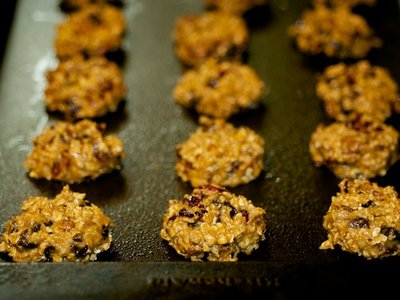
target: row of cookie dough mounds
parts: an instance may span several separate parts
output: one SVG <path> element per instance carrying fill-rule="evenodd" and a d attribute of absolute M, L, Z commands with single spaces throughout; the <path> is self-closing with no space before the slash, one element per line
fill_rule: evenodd
<path fill-rule="evenodd" d="M 176 150 L 177 156 L 176 171 L 179 177 L 185 182 L 189 182 L 194 187 L 209 183 L 227 187 L 233 187 L 251 182 L 259 176 L 263 168 L 264 149 L 265 145 L 264 139 L 250 128 L 244 126 L 236 127 L 222 119 L 212 119 L 202 116 L 200 119 L 200 127 L 185 141 L 177 146 Z"/>
<path fill-rule="evenodd" d="M 101 56 L 96 57 L 92 57 L 85 59 L 82 55 L 77 55 L 69 59 L 60 62 L 56 69 L 47 72 L 47 86 L 45 92 L 45 102 L 48 111 L 55 112 L 60 112 L 67 119 L 97 118 L 105 115 L 110 112 L 115 112 L 121 102 L 125 97 L 127 89 L 124 80 L 122 72 L 117 64 Z"/>
<path fill-rule="evenodd" d="M 57 57 L 61 60 L 67 59 L 79 54 L 87 56 L 99 56 L 104 55 L 110 52 L 114 52 L 120 49 L 124 35 L 126 23 L 123 12 L 119 9 L 113 6 L 105 4 L 86 4 L 79 10 L 68 15 L 65 21 L 58 25 L 55 41 L 55 48 Z"/>
<path fill-rule="evenodd" d="M 243 253 L 249 255 L 255 250 L 259 248 L 259 243 L 265 239 L 266 222 L 264 209 L 254 206 L 252 202 L 241 195 L 236 195 L 219 186 L 207 184 L 194 189 L 191 195 L 185 195 L 183 200 L 170 200 L 168 209 L 163 217 L 163 227 L 160 234 L 179 254 L 193 261 L 203 260 L 232 262 L 238 260 L 238 254 Z"/>
<path fill-rule="evenodd" d="M 301 52 L 310 55 L 323 55 L 342 59 L 355 58 L 357 59 L 366 57 L 371 49 L 381 47 L 382 43 L 381 39 L 375 36 L 374 32 L 369 26 L 367 22 L 362 16 L 355 14 L 346 6 L 341 6 L 330 8 L 323 5 L 316 5 L 314 8 L 305 10 L 299 20 L 289 28 L 288 33 L 294 39 L 297 49 Z"/>
<path fill-rule="evenodd" d="M 316 87 L 316 94 L 322 100 L 326 114 L 333 119 L 340 121 L 346 121 L 353 113 L 362 114 L 367 114 L 378 121 L 384 121 L 394 113 L 400 113 L 400 98 L 398 86 L 387 69 L 379 66 L 373 66 L 366 60 L 361 60 L 352 64 L 340 63 L 326 67 L 322 74 L 318 77 L 318 81 Z"/>
<path fill-rule="evenodd" d="M 338 178 L 372 178 L 386 175 L 387 171 L 392 165 L 398 161 L 399 133 L 394 127 L 374 120 L 366 115 L 353 115 L 352 119 L 345 122 L 335 122 L 328 125 L 320 124 L 311 137 L 309 148 L 311 156 L 316 166 L 326 165 Z"/>
<path fill-rule="evenodd" d="M 349 179 L 344 179 L 339 183 L 340 191 L 332 199 L 330 207 L 327 213 L 324 217 L 323 226 L 326 230 L 329 238 L 320 245 L 320 249 L 334 249 L 336 245 L 344 251 L 359 255 L 369 259 L 381 258 L 391 256 L 396 256 L 400 254 L 400 198 L 394 188 L 390 186 L 382 187 L 377 184 L 364 179 L 363 180 L 357 179 L 353 180 Z"/>
<path fill-rule="evenodd" d="M 6 253 L 16 262 L 53 262 L 78 261 L 83 262 L 96 260 L 98 254 L 109 249 L 112 242 L 112 234 L 113 222 L 100 209 L 85 198 L 85 194 L 72 192 L 67 184 L 53 200 L 45 197 L 30 197 L 22 203 L 20 214 L 11 218 L 6 224 L 4 232 L 0 240 L 0 252 Z"/>
<path fill-rule="evenodd" d="M 107 125 L 103 123 L 99 124 L 89 120 L 83 120 L 76 123 L 70 123 L 61 121 L 47 128 L 38 136 L 34 140 L 34 147 L 32 151 L 25 160 L 25 167 L 28 169 L 30 178 L 62 181 L 66 183 L 79 183 L 86 180 L 92 180 L 104 174 L 109 173 L 122 167 L 122 161 L 125 157 L 122 140 L 114 135 L 103 135 Z"/>

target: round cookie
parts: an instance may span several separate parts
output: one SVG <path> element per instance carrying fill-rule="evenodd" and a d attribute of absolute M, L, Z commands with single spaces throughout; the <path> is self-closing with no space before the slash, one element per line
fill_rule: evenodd
<path fill-rule="evenodd" d="M 339 184 L 340 190 L 332 199 L 331 205 L 323 220 L 323 227 L 328 231 L 328 239 L 320 245 L 320 249 L 333 249 L 337 245 L 344 251 L 357 254 L 368 259 L 380 258 L 390 256 L 395 256 L 400 254 L 400 200 L 396 191 L 391 186 L 381 187 L 367 180 L 353 180 L 345 179 Z"/>
<path fill-rule="evenodd" d="M 48 72 L 47 79 L 48 84 L 45 93 L 45 102 L 48 110 L 60 112 L 70 119 L 94 118 L 103 116 L 110 112 L 115 112 L 119 104 L 126 94 L 126 88 L 123 77 L 123 73 L 115 63 L 107 60 L 103 57 L 92 57 L 86 60 L 79 56 L 61 62 L 56 69 Z"/>
<path fill-rule="evenodd" d="M 330 117 L 340 121 L 345 121 L 353 113 L 364 114 L 368 114 L 378 121 L 384 121 L 391 116 L 392 112 L 400 112 L 400 98 L 397 85 L 390 75 L 389 71 L 383 67 L 373 66 L 366 60 L 363 60 L 348 66 L 344 63 L 328 66 L 319 77 L 316 87 L 316 95 L 322 99 L 326 113 Z"/>
<path fill-rule="evenodd" d="M 177 200 L 170 200 L 168 209 L 163 218 L 163 228 L 160 236 L 167 241 L 179 254 L 193 261 L 205 260 L 212 261 L 223 261 L 228 262 L 237 261 L 240 253 L 250 254 L 259 247 L 259 243 L 265 239 L 264 233 L 266 228 L 265 210 L 254 206 L 251 201 L 240 195 L 235 195 L 216 185 L 203 185 L 193 190 L 192 195 L 185 195 L 183 201 Z"/>
<path fill-rule="evenodd" d="M 264 147 L 265 143 L 262 137 L 249 128 L 242 126 L 237 128 L 221 119 L 214 120 L 203 116 L 200 119 L 200 127 L 184 142 L 178 145 L 176 150 L 177 156 L 176 171 L 179 177 L 185 182 L 189 182 L 194 187 L 209 183 L 216 184 L 221 186 L 232 187 L 248 183 L 258 177 L 263 169 Z"/>
<path fill-rule="evenodd" d="M 181 78 L 174 89 L 173 94 L 177 102 L 181 105 L 187 108 L 194 107 L 198 113 L 217 118 L 222 118 L 226 119 L 240 111 L 255 108 L 262 97 L 266 92 L 265 84 L 251 67 L 237 62 L 229 62 L 227 61 L 219 62 L 214 59 L 209 59 L 195 69 L 187 71 Z"/>
<path fill-rule="evenodd" d="M 112 221 L 95 205 L 85 199 L 85 194 L 71 192 L 68 186 L 64 186 L 63 191 L 52 200 L 45 197 L 30 197 L 22 203 L 20 215 L 12 217 L 6 224 L 4 232 L 0 240 L 0 252 L 6 252 L 16 262 L 39 262 L 92 261 L 97 259 L 97 254 L 109 249 L 112 241 L 111 229 Z"/>
<path fill-rule="evenodd" d="M 244 20 L 238 16 L 216 11 L 214 12 L 208 12 L 198 15 L 188 15 L 179 17 L 176 21 L 173 36 L 175 46 L 175 50 L 179 58 L 185 65 L 190 66 L 198 65 L 208 58 L 214 58 L 218 60 L 241 60 L 243 54 L 247 47 L 249 39 L 249 34 Z"/>
<path fill-rule="evenodd" d="M 234 14 L 241 15 L 255 7 L 264 5 L 269 1 L 265 0 L 204 0 L 205 6 L 209 9 L 214 9 L 225 12 Z"/>
<path fill-rule="evenodd" d="M 109 52 L 118 51 L 121 47 L 122 41 L 125 29 L 125 20 L 123 12 L 119 9 L 110 5 L 97 5 L 88 5 L 78 11 L 71 13 L 64 22 L 58 25 L 55 41 L 55 48 L 57 56 L 62 60 L 74 56 L 78 54 L 82 54 L 86 56 L 98 56 L 103 55 Z"/>
<path fill-rule="evenodd" d="M 68 183 L 78 183 L 87 180 L 93 179 L 117 169 L 121 169 L 121 161 L 125 156 L 121 139 L 114 135 L 105 136 L 104 133 L 106 125 L 97 123 L 87 120 L 83 120 L 74 124 L 66 122 L 58 122 L 54 125 L 46 129 L 38 136 L 33 140 L 34 146 L 32 151 L 25 160 L 25 166 L 29 171 L 29 177 L 37 179 L 42 178 L 49 180 L 56 180 Z"/>
<path fill-rule="evenodd" d="M 382 42 L 379 38 L 375 37 L 373 31 L 363 17 L 353 13 L 346 7 L 328 8 L 324 6 L 318 6 L 314 9 L 306 10 L 298 21 L 294 25 L 290 26 L 288 33 L 294 40 L 299 51 L 311 55 L 318 55 L 322 54 L 328 57 L 347 58 L 362 58 L 366 56 L 372 48 L 376 48 L 381 47 Z"/>
<path fill-rule="evenodd" d="M 310 142 L 309 149 L 312 159 L 316 166 L 326 165 L 338 178 L 373 178 L 377 176 L 384 176 L 390 166 L 394 164 L 398 159 L 398 144 L 399 134 L 396 129 L 383 123 L 377 122 L 366 116 L 354 116 L 353 120 L 349 121 L 345 123 L 337 122 L 327 125 L 320 124 L 312 135 Z"/>

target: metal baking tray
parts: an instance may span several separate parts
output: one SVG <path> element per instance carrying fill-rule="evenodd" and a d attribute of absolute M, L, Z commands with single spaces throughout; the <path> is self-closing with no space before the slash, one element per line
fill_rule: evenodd
<path fill-rule="evenodd" d="M 118 134 L 124 141 L 127 155 L 122 171 L 107 175 L 93 182 L 71 186 L 74 191 L 85 192 L 88 198 L 103 209 L 113 220 L 116 225 L 112 250 L 91 263 L 59 263 L 15 264 L 2 257 L 0 264 L 0 299 L 70 299 L 132 299 L 187 299 L 231 297 L 236 298 L 285 299 L 303 296 L 325 298 L 337 297 L 352 288 L 358 295 L 382 294 L 396 287 L 396 278 L 391 275 L 400 268 L 400 259 L 395 257 L 371 261 L 339 250 L 322 251 L 317 248 L 326 237 L 321 221 L 330 204 L 331 196 L 337 192 L 338 180 L 324 168 L 318 169 L 313 166 L 308 151 L 309 137 L 319 122 L 328 122 L 314 91 L 316 74 L 333 61 L 307 57 L 297 52 L 287 34 L 287 29 L 308 5 L 310 1 L 270 0 L 268 6 L 246 15 L 251 35 L 247 61 L 267 83 L 270 91 L 261 108 L 232 118 L 233 124 L 250 126 L 266 139 L 265 170 L 257 181 L 230 190 L 244 195 L 267 211 L 267 238 L 251 256 L 241 256 L 237 263 L 190 262 L 177 255 L 160 237 L 161 221 L 170 199 L 181 198 L 193 189 L 180 181 L 174 171 L 176 145 L 187 138 L 197 125 L 197 115 L 178 106 L 170 94 L 183 69 L 174 54 L 171 35 L 175 19 L 184 14 L 204 12 L 201 0 L 125 0 L 124 12 L 128 23 L 124 44 L 124 74 L 129 90 L 125 103 L 117 112 L 100 120 L 107 123 L 109 132 Z M 54 0 L 3 0 L 0 5 L 1 33 L 0 99 L 0 230 L 11 216 L 18 213 L 21 202 L 31 195 L 53 196 L 61 190 L 62 184 L 28 179 L 22 163 L 31 148 L 31 140 L 45 127 L 57 119 L 46 112 L 43 102 L 46 70 L 56 66 L 53 48 L 56 25 L 65 18 Z M 376 8 L 360 8 L 356 11 L 365 16 L 385 45 L 372 53 L 368 58 L 374 63 L 387 67 L 396 81 L 400 80 L 400 14 L 397 0 L 381 0 Z M 376 179 L 381 185 L 393 185 L 400 191 L 400 164 L 395 164 L 385 177 Z M 400 129 L 399 116 L 394 116 L 388 122 Z"/>

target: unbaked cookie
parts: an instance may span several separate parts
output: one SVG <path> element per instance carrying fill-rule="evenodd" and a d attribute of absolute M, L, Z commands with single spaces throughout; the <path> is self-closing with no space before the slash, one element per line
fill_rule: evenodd
<path fill-rule="evenodd" d="M 295 41 L 298 50 L 304 53 L 312 55 L 318 55 L 323 54 L 328 57 L 347 58 L 363 58 L 369 53 L 371 49 L 381 47 L 382 41 L 374 35 L 373 31 L 363 17 L 353 13 L 346 7 L 328 8 L 324 6 L 318 6 L 314 9 L 309 9 L 304 12 L 299 20 L 289 28 L 289 34 Z"/>
<path fill-rule="evenodd" d="M 85 194 L 74 193 L 66 185 L 60 193 L 53 200 L 45 197 L 30 197 L 22 203 L 20 215 L 12 217 L 6 224 L 4 233 L 0 240 L 0 252 L 5 252 L 16 262 L 43 262 L 86 261 L 96 260 L 98 254 L 109 249 L 112 241 L 111 228 L 113 227 L 111 219 L 104 214 L 100 209 L 85 198 Z"/>
<path fill-rule="evenodd" d="M 88 120 L 83 120 L 74 124 L 66 122 L 59 122 L 52 126 L 46 129 L 38 136 L 33 140 L 34 148 L 25 161 L 25 166 L 29 171 L 29 177 L 37 179 L 42 178 L 49 180 L 56 180 L 68 183 L 78 183 L 87 180 L 92 180 L 102 175 L 121 168 L 121 162 L 125 155 L 123 148 L 123 141 L 114 135 L 104 135 L 106 125 L 104 123 L 98 124 Z"/>
<path fill-rule="evenodd" d="M 380 258 L 390 256 L 400 255 L 400 200 L 396 191 L 391 186 L 381 187 L 367 180 L 353 180 L 345 179 L 339 184 L 340 190 L 332 199 L 331 205 L 323 220 L 323 227 L 328 231 L 328 239 L 321 244 L 320 249 L 334 249 L 336 244 L 344 251 L 355 253 L 368 259 Z"/>
<path fill-rule="evenodd" d="M 163 228 L 160 236 L 167 241 L 179 254 L 193 261 L 205 260 L 214 261 L 237 261 L 240 253 L 250 254 L 259 247 L 259 243 L 265 239 L 264 233 L 266 229 L 265 210 L 252 204 L 252 202 L 241 195 L 232 194 L 223 188 L 215 185 L 203 185 L 193 190 L 192 195 L 185 195 L 183 201 L 177 200 L 170 200 L 168 209 L 163 218 Z"/>
<path fill-rule="evenodd" d="M 118 51 L 121 47 L 122 41 L 125 30 L 125 20 L 123 12 L 119 9 L 110 5 L 94 5 L 88 5 L 78 11 L 71 13 L 64 22 L 58 25 L 55 41 L 55 48 L 57 56 L 62 60 L 78 54 L 82 54 L 86 56 L 95 56 L 104 55 L 109 52 Z"/>
<path fill-rule="evenodd" d="M 185 65 L 192 66 L 200 64 L 206 59 L 211 57 L 220 60 L 241 60 L 243 54 L 247 47 L 249 39 L 249 35 L 246 24 L 242 18 L 238 16 L 221 12 L 208 12 L 198 15 L 187 15 L 179 17 L 176 21 L 173 36 L 176 52 L 179 58 Z"/>
<path fill-rule="evenodd" d="M 363 60 L 356 63 L 348 65 L 344 63 L 328 66 L 319 77 L 316 87 L 316 94 L 322 99 L 326 113 L 332 118 L 340 121 L 344 121 L 353 113 L 364 114 L 368 114 L 373 118 L 379 121 L 384 121 L 391 116 L 392 112 L 400 112 L 400 98 L 397 84 L 393 79 L 387 69 L 377 66 L 372 66 L 367 60 Z"/>
<path fill-rule="evenodd" d="M 248 127 L 235 127 L 221 119 L 212 119 L 202 116 L 200 119 L 200 127 L 184 142 L 177 146 L 177 156 L 176 171 L 179 177 L 185 182 L 190 182 L 193 187 L 196 187 L 208 183 L 232 187 L 248 183 L 258 177 L 263 169 L 264 149 L 265 142 L 262 137 Z"/>
<path fill-rule="evenodd" d="M 357 115 L 351 120 L 344 123 L 336 122 L 329 125 L 320 124 L 312 135 L 309 147 L 312 158 L 316 166 L 326 165 L 338 178 L 372 178 L 378 176 L 384 176 L 390 166 L 394 164 L 398 159 L 398 144 L 399 134 L 396 129 L 383 123 L 377 122 L 366 116 Z"/>
<path fill-rule="evenodd" d="M 198 113 L 213 117 L 226 119 L 235 114 L 241 111 L 257 107 L 258 103 L 266 92 L 265 84 L 251 67 L 237 62 L 219 62 L 214 59 L 209 59 L 203 64 L 194 69 L 188 71 L 182 76 L 174 89 L 173 94 L 177 102 L 187 108 L 194 107 Z"/>
<path fill-rule="evenodd" d="M 113 62 L 107 60 L 103 57 L 92 57 L 86 60 L 80 56 L 75 57 L 61 62 L 55 70 L 52 70 L 47 73 L 47 80 L 48 84 L 45 93 L 45 102 L 48 110 L 60 112 L 68 119 L 94 118 L 103 116 L 108 113 L 116 111 L 120 102 L 124 99 L 127 89 L 125 85 L 122 72 L 118 66 Z"/>

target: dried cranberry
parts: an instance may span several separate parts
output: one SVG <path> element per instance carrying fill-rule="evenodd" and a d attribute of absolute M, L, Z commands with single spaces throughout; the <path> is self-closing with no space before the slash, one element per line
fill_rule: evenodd
<path fill-rule="evenodd" d="M 47 220 L 44 224 L 45 226 L 49 226 L 53 225 L 53 223 L 50 219 L 48 222 Z"/>
<path fill-rule="evenodd" d="M 177 217 L 177 215 L 175 215 L 171 216 L 168 220 L 168 223 L 170 221 L 174 221 Z"/>
<path fill-rule="evenodd" d="M 192 218 L 196 215 L 194 213 L 190 212 L 185 209 L 181 209 L 179 212 L 179 216 L 188 218 Z"/>
<path fill-rule="evenodd" d="M 53 261 L 52 256 L 53 251 L 54 253 L 55 247 L 53 246 L 47 246 L 44 251 L 44 255 L 46 259 L 47 262 L 51 262 Z"/>
<path fill-rule="evenodd" d="M 32 231 L 34 232 L 38 232 L 40 230 L 41 226 L 41 225 L 42 224 L 38 223 L 35 222 L 32 227 Z"/>
<path fill-rule="evenodd" d="M 72 241 L 78 242 L 82 242 L 83 238 L 82 234 L 75 234 L 72 239 L 74 240 Z"/>
<path fill-rule="evenodd" d="M 19 238 L 18 243 L 18 245 L 23 247 L 27 249 L 32 249 L 37 247 L 37 245 L 29 241 L 28 239 L 29 233 L 28 235 L 28 230 L 25 230 L 21 235 Z"/>
<path fill-rule="evenodd" d="M 202 199 L 199 197 L 191 195 L 190 195 L 186 197 L 185 196 L 184 201 L 191 207 L 198 206 Z"/>
<path fill-rule="evenodd" d="M 236 209 L 236 208 L 233 207 L 230 212 L 230 217 L 233 219 L 238 212 Z"/>
<path fill-rule="evenodd" d="M 249 214 L 247 210 L 240 210 L 240 212 L 245 219 L 246 220 L 246 224 L 249 220 Z"/>
<path fill-rule="evenodd" d="M 213 79 L 211 80 L 209 80 L 206 85 L 209 87 L 213 88 L 217 88 L 218 86 L 218 81 Z"/>
<path fill-rule="evenodd" d="M 369 221 L 367 219 L 360 217 L 355 219 L 354 219 L 350 221 L 350 226 L 354 228 L 369 228 Z"/>

